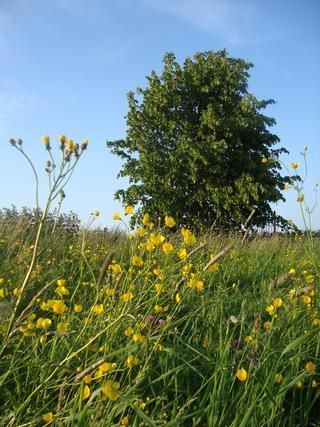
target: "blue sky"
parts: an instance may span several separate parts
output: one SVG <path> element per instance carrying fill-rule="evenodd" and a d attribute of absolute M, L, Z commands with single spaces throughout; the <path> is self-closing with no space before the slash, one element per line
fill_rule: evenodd
<path fill-rule="evenodd" d="M 125 137 L 127 104 L 126 93 L 144 85 L 152 69 L 161 72 L 164 52 L 174 52 L 179 62 L 199 51 L 227 49 L 230 56 L 243 58 L 254 64 L 249 82 L 249 90 L 260 99 L 273 98 L 277 103 L 264 111 L 278 121 L 273 130 L 281 139 L 281 144 L 291 152 L 282 159 L 288 164 L 302 161 L 300 152 L 308 145 L 308 174 L 305 193 L 307 202 L 312 206 L 314 197 L 313 185 L 320 180 L 320 140 L 320 80 L 319 76 L 320 60 L 320 2 L 316 0 L 270 0 L 266 2 L 252 0 L 0 0 L 0 208 L 12 205 L 34 207 L 34 196 L 32 174 L 25 162 L 7 142 L 11 138 L 23 138 L 25 149 L 38 167 L 41 178 L 41 199 L 44 203 L 47 187 L 44 169 L 47 158 L 40 137 L 45 134 L 50 135 L 58 155 L 58 136 L 63 133 L 77 142 L 89 138 L 89 147 L 67 189 L 63 210 L 76 212 L 85 221 L 95 209 L 101 210 L 100 225 L 112 225 L 112 214 L 122 207 L 112 199 L 115 191 L 127 182 L 115 179 L 122 163 L 106 149 L 105 141 Z M 279 213 L 301 225 L 301 217 L 295 193 L 290 190 L 285 193 L 288 202 L 275 207 Z M 313 228 L 320 228 L 320 210 L 318 206 L 312 217 Z"/>

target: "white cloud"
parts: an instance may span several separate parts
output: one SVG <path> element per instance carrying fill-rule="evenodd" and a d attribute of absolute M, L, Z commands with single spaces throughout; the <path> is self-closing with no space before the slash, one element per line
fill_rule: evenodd
<path fill-rule="evenodd" d="M 271 38 L 271 31 L 267 25 L 264 12 L 261 7 L 261 3 L 254 0 L 156 0 L 141 0 L 144 4 L 157 10 L 183 20 L 200 29 L 218 36 L 226 42 L 234 44 L 253 44 Z M 257 27 L 259 31 L 257 34 Z"/>

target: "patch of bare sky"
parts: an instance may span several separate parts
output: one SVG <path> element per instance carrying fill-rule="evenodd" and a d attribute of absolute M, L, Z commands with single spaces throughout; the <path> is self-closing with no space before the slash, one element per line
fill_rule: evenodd
<path fill-rule="evenodd" d="M 158 11 L 178 18 L 203 31 L 216 35 L 226 42 L 232 44 L 254 44 L 261 43 L 280 35 L 283 31 L 283 28 L 275 28 L 268 20 L 267 6 L 260 2 L 252 0 L 162 0 L 140 0 L 145 5 Z"/>

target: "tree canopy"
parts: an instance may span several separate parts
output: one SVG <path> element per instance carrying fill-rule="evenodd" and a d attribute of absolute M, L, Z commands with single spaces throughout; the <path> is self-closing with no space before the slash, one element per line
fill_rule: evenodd
<path fill-rule="evenodd" d="M 114 196 L 125 205 L 138 206 L 133 221 L 147 211 L 155 220 L 158 216 L 170 215 L 177 219 L 178 225 L 199 228 L 210 226 L 232 229 L 241 227 L 251 210 L 255 208 L 254 224 L 264 225 L 274 220 L 273 211 L 269 203 L 285 200 L 281 192 L 288 178 L 280 175 L 281 165 L 277 157 L 287 149 L 278 147 L 279 138 L 268 129 L 275 124 L 275 119 L 261 113 L 274 100 L 259 100 L 248 91 L 249 70 L 252 64 L 239 59 L 229 57 L 226 50 L 196 53 L 192 59 L 188 57 L 180 67 L 173 53 L 166 53 L 163 60 L 164 66 L 160 76 L 154 70 L 147 78 L 147 86 L 128 93 L 127 134 L 125 139 L 106 142 L 112 153 L 121 157 L 125 161 L 118 177 L 129 177 L 128 188 L 118 190 Z"/>

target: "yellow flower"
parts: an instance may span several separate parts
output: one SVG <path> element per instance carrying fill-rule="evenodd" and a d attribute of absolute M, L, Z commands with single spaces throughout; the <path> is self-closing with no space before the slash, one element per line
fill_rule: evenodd
<path fill-rule="evenodd" d="M 68 139 L 66 142 L 69 150 L 72 151 L 74 146 L 73 141 L 72 139 Z"/>
<path fill-rule="evenodd" d="M 130 369 L 137 365 L 139 363 L 139 359 L 133 355 L 129 355 L 127 359 L 127 365 Z"/>
<path fill-rule="evenodd" d="M 304 200 L 304 196 L 305 195 L 301 194 L 297 197 L 297 202 L 302 203 Z"/>
<path fill-rule="evenodd" d="M 163 290 L 163 285 L 160 283 L 156 283 L 155 285 L 155 289 L 158 294 L 160 294 Z"/>
<path fill-rule="evenodd" d="M 308 296 L 304 296 L 302 297 L 304 304 L 305 304 L 307 305 L 311 303 L 311 298 Z"/>
<path fill-rule="evenodd" d="M 88 399 L 91 393 L 90 389 L 88 385 L 85 385 L 83 389 L 82 395 L 82 399 L 84 400 Z"/>
<path fill-rule="evenodd" d="M 169 216 L 165 216 L 165 224 L 166 226 L 171 228 L 175 226 L 176 224 L 176 223 L 173 217 Z"/>
<path fill-rule="evenodd" d="M 66 333 L 68 329 L 68 323 L 64 322 L 59 322 L 57 325 L 57 331 L 61 333 Z"/>
<path fill-rule="evenodd" d="M 92 212 L 92 215 L 96 217 L 99 217 L 100 215 L 100 211 L 98 210 L 94 210 L 96 211 Z"/>
<path fill-rule="evenodd" d="M 266 310 L 269 314 L 271 316 L 273 315 L 275 311 L 275 307 L 272 305 L 268 305 L 270 306 L 267 306 Z"/>
<path fill-rule="evenodd" d="M 175 296 L 175 300 L 178 304 L 181 300 L 181 298 L 178 292 Z"/>
<path fill-rule="evenodd" d="M 46 421 L 44 422 L 49 423 L 53 421 L 53 413 L 51 412 L 49 412 L 45 414 L 42 417 L 43 421 Z"/>
<path fill-rule="evenodd" d="M 113 297 L 115 294 L 115 288 L 107 288 L 106 291 L 106 295 L 109 297 Z"/>
<path fill-rule="evenodd" d="M 291 275 L 295 274 L 296 271 L 295 268 L 290 268 L 288 274 Z"/>
<path fill-rule="evenodd" d="M 125 417 L 120 420 L 120 424 L 124 426 L 127 426 L 129 423 L 129 419 L 127 415 L 126 417 Z"/>
<path fill-rule="evenodd" d="M 187 252 L 185 248 L 182 248 L 178 250 L 177 254 L 178 258 L 182 260 L 186 258 L 187 254 Z"/>
<path fill-rule="evenodd" d="M 284 378 L 282 374 L 281 373 L 277 373 L 279 374 L 276 374 L 275 378 L 275 382 L 277 382 L 279 384 L 283 382 Z"/>
<path fill-rule="evenodd" d="M 51 319 L 45 318 L 41 318 L 41 317 L 37 319 L 36 326 L 37 329 L 45 329 L 49 328 L 52 322 Z"/>
<path fill-rule="evenodd" d="M 119 391 L 120 385 L 118 382 L 107 381 L 102 388 L 102 391 L 110 400 L 115 401 L 118 399 L 119 399 L 120 395 Z"/>
<path fill-rule="evenodd" d="M 283 302 L 281 298 L 276 298 L 273 303 L 274 307 L 277 308 L 281 307 L 283 304 Z"/>
<path fill-rule="evenodd" d="M 248 377 L 247 371 L 243 368 L 241 368 L 237 370 L 236 375 L 237 379 L 242 382 L 246 381 Z"/>
<path fill-rule="evenodd" d="M 132 327 L 130 326 L 128 326 L 125 330 L 125 332 L 124 332 L 126 336 L 132 336 L 134 333 L 134 331 Z"/>
<path fill-rule="evenodd" d="M 60 135 L 59 138 L 59 140 L 61 143 L 65 143 L 67 139 L 68 138 L 64 135 Z"/>
<path fill-rule="evenodd" d="M 130 301 L 131 301 L 134 296 L 132 292 L 129 292 L 122 294 L 120 298 L 121 298 L 122 301 L 126 303 Z"/>
<path fill-rule="evenodd" d="M 145 339 L 145 336 L 142 335 L 138 333 L 134 333 L 132 337 L 134 342 L 139 343 L 143 343 Z"/>
<path fill-rule="evenodd" d="M 87 374 L 83 379 L 84 383 L 86 384 L 90 384 L 92 380 L 92 376 L 91 374 Z"/>
<path fill-rule="evenodd" d="M 138 227 L 140 228 L 137 228 L 136 234 L 141 237 L 143 237 L 148 233 L 146 229 L 142 227 Z"/>
<path fill-rule="evenodd" d="M 181 231 L 184 241 L 186 245 L 191 245 L 195 243 L 196 242 L 196 238 L 195 236 L 190 230 L 182 228 Z"/>
<path fill-rule="evenodd" d="M 315 373 L 316 371 L 316 365 L 311 361 L 309 361 L 306 365 L 306 370 L 310 375 Z"/>
<path fill-rule="evenodd" d="M 66 280 L 64 279 L 58 279 L 56 283 L 58 287 L 63 286 L 67 285 L 66 284 Z"/>
<path fill-rule="evenodd" d="M 295 387 L 298 389 L 301 389 L 303 386 L 303 382 L 300 380 L 295 383 Z"/>
<path fill-rule="evenodd" d="M 60 315 L 67 311 L 67 307 L 64 303 L 64 302 L 60 300 L 57 300 L 53 303 L 52 308 L 53 313 Z"/>
<path fill-rule="evenodd" d="M 161 245 L 164 242 L 165 238 L 163 235 L 156 233 L 151 233 L 149 239 L 151 243 L 157 246 L 157 245 Z"/>
<path fill-rule="evenodd" d="M 142 224 L 146 226 L 148 226 L 150 223 L 150 216 L 147 212 L 146 215 L 145 213 L 142 219 Z"/>
<path fill-rule="evenodd" d="M 129 205 L 125 207 L 125 214 L 128 215 L 132 214 L 134 210 L 134 207 L 130 205 Z"/>
<path fill-rule="evenodd" d="M 264 164 L 268 163 L 268 159 L 264 157 L 261 159 L 262 164 L 263 163 Z"/>
<path fill-rule="evenodd" d="M 63 296 L 69 295 L 69 290 L 64 286 L 58 286 L 55 291 L 58 295 Z"/>
<path fill-rule="evenodd" d="M 49 146 L 50 142 L 50 137 L 46 135 L 44 135 L 43 137 L 42 135 L 42 140 L 46 147 Z"/>
<path fill-rule="evenodd" d="M 109 269 L 113 271 L 113 273 L 117 275 L 121 273 L 122 271 L 122 269 L 120 265 L 116 263 L 112 264 L 109 267 Z"/>
<path fill-rule="evenodd" d="M 298 168 L 299 164 L 297 163 L 292 163 L 290 164 L 291 168 L 296 169 Z"/>
<path fill-rule="evenodd" d="M 316 380 L 312 380 L 312 388 L 317 388 L 318 386 L 318 384 Z"/>
<path fill-rule="evenodd" d="M 94 313 L 98 315 L 102 314 L 104 310 L 104 308 L 103 304 L 99 303 L 101 304 L 96 304 L 94 305 L 92 310 L 93 312 Z"/>
<path fill-rule="evenodd" d="M 121 216 L 119 212 L 116 212 L 113 216 L 113 220 L 121 220 Z"/>
<path fill-rule="evenodd" d="M 173 249 L 173 245 L 171 243 L 167 242 L 163 244 L 162 248 L 164 253 L 166 254 L 170 253 Z"/>
<path fill-rule="evenodd" d="M 74 312 L 78 313 L 82 312 L 83 308 L 82 305 L 77 304 L 75 305 L 74 306 Z"/>
<path fill-rule="evenodd" d="M 288 184 L 284 184 L 284 190 L 288 190 L 289 189 L 289 185 Z"/>
<path fill-rule="evenodd" d="M 133 266 L 142 266 L 144 264 L 143 260 L 140 256 L 134 255 L 133 255 L 131 259 L 131 262 Z"/>

